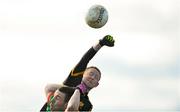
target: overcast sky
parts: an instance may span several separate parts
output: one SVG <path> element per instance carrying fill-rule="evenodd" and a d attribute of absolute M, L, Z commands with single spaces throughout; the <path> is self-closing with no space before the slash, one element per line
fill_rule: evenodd
<path fill-rule="evenodd" d="M 101 38 L 110 33 L 114 38 L 116 42 L 114 48 L 103 47 L 96 55 L 89 64 L 99 67 L 102 73 L 102 78 L 99 86 L 91 91 L 89 95 L 92 102 L 94 111 L 126 111 L 130 110 L 137 111 L 141 110 L 164 111 L 176 111 L 180 110 L 180 90 L 179 65 L 180 61 L 179 54 L 179 27 L 180 23 L 179 18 L 179 11 L 180 1 L 178 0 L 92 0 L 44 0 L 0 0 L 0 106 L 0 111 L 18 111 L 26 112 L 38 111 L 46 100 L 44 92 L 44 88 L 47 83 L 62 83 L 72 69 L 88 49 Z M 93 29 L 86 25 L 85 20 L 86 13 L 90 6 L 95 4 L 99 4 L 104 6 L 108 11 L 109 15 L 109 19 L 106 25 L 99 29 Z"/>

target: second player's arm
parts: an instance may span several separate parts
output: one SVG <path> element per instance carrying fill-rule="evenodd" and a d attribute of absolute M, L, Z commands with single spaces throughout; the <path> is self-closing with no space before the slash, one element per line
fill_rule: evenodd
<path fill-rule="evenodd" d="M 77 89 L 76 89 L 71 97 L 69 101 L 66 109 L 65 112 L 72 111 L 78 111 L 79 107 L 80 99 L 80 91 Z"/>

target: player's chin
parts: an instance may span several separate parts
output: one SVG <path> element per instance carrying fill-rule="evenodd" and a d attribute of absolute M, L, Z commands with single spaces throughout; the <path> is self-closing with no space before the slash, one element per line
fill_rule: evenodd
<path fill-rule="evenodd" d="M 92 88 L 92 85 L 90 81 L 87 81 L 86 84 L 88 87 Z"/>
<path fill-rule="evenodd" d="M 60 107 L 58 106 L 57 106 L 56 106 L 51 110 L 56 111 L 64 110 Z"/>
<path fill-rule="evenodd" d="M 61 108 L 61 106 L 55 103 L 56 104 L 51 105 L 51 110 L 56 111 L 60 110 Z"/>
<path fill-rule="evenodd" d="M 95 86 L 95 84 L 94 83 L 90 83 L 89 86 L 90 88 L 94 88 Z"/>

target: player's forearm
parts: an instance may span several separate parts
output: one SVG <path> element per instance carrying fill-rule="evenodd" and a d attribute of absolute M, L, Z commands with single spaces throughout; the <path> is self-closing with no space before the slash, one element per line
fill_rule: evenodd
<path fill-rule="evenodd" d="M 83 55 L 83 56 L 77 66 L 77 68 L 84 68 L 85 69 L 90 60 L 91 60 L 102 46 L 99 44 L 99 42 L 95 44 Z"/>
<path fill-rule="evenodd" d="M 80 91 L 77 89 L 76 89 L 71 97 L 69 101 L 66 109 L 65 112 L 72 111 L 78 111 L 80 100 Z"/>
<path fill-rule="evenodd" d="M 86 69 L 87 65 L 89 62 L 94 56 L 101 47 L 102 47 L 99 43 L 99 42 L 95 44 L 94 44 L 83 56 L 79 62 L 74 69 L 74 72 L 84 71 Z"/>
<path fill-rule="evenodd" d="M 98 49 L 99 51 L 101 47 L 102 47 L 99 43 L 98 41 L 97 43 L 93 45 L 93 48 L 97 53 Z"/>
<path fill-rule="evenodd" d="M 45 88 L 45 93 L 47 97 L 48 93 L 53 92 L 53 93 L 63 85 L 57 84 L 47 84 Z"/>

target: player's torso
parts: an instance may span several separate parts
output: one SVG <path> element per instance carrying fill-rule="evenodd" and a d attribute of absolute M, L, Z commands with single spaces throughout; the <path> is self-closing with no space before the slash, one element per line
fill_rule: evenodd
<path fill-rule="evenodd" d="M 80 98 L 79 111 L 91 111 L 93 106 L 92 105 L 88 97 L 89 96 L 83 95 L 81 95 Z"/>

